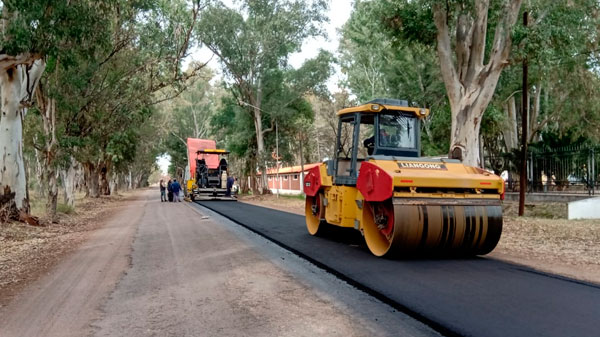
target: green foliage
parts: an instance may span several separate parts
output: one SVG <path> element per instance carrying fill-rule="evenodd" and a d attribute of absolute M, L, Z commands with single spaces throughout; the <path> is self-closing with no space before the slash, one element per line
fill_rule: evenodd
<path fill-rule="evenodd" d="M 533 121 L 535 132 L 543 132 L 542 138 L 560 136 L 567 130 L 576 137 L 599 140 L 597 131 L 600 126 L 599 93 L 600 84 L 597 69 L 599 16 L 600 5 L 594 0 L 560 1 L 537 0 L 524 2 L 522 10 L 529 11 L 529 26 L 525 29 L 520 21 L 512 28 L 513 46 L 508 66 L 503 72 L 492 101 L 483 117 L 481 130 L 487 153 L 505 151 L 502 139 L 507 120 L 505 114 L 507 99 L 512 95 L 520 102 L 521 76 L 521 61 L 527 56 L 529 65 L 530 95 L 536 90 L 542 90 L 539 115 Z M 433 21 L 432 0 L 384 0 L 362 1 L 354 2 L 354 10 L 350 19 L 343 27 L 340 48 L 342 69 L 347 75 L 347 85 L 362 102 L 381 96 L 407 99 L 416 105 L 430 107 L 432 115 L 424 125 L 422 144 L 424 155 L 435 155 L 447 152 L 450 126 L 449 110 L 445 90 L 439 70 L 436 48 L 436 28 Z M 455 34 L 456 17 L 464 13 L 474 13 L 473 1 L 449 1 L 447 5 L 451 35 Z M 486 53 L 490 51 L 501 8 L 505 2 L 490 2 Z"/>
<path fill-rule="evenodd" d="M 59 203 L 57 205 L 57 212 L 65 214 L 71 214 L 75 213 L 75 209 L 74 207 L 67 204 Z"/>
<path fill-rule="evenodd" d="M 67 40 L 70 47 L 75 47 L 87 40 L 93 39 L 99 35 L 109 36 L 109 32 L 103 29 L 96 29 L 100 26 L 109 26 L 110 18 L 109 14 L 117 1 L 112 0 L 99 2 L 89 1 L 47 0 L 14 0 L 12 1 L 4 1 L 1 10 L 6 26 L 0 34 L 0 47 L 3 53 L 10 55 L 17 55 L 23 53 L 41 54 L 43 56 L 60 57 L 68 63 L 73 55 L 69 49 L 64 47 Z"/>
<path fill-rule="evenodd" d="M 435 27 L 431 19 L 424 20 L 425 16 L 432 15 L 430 8 L 421 1 L 405 2 L 373 1 L 356 1 L 352 15 L 342 30 L 342 39 L 340 45 L 342 71 L 348 76 L 346 84 L 361 102 L 383 97 L 406 99 L 414 106 L 425 107 L 431 109 L 431 115 L 423 125 L 422 149 L 423 155 L 439 155 L 447 152 L 449 144 L 450 115 L 435 48 L 432 44 L 435 34 Z"/>
<path fill-rule="evenodd" d="M 19 15 L 13 16 L 31 23 L 54 22 L 55 26 L 45 29 L 28 29 L 24 23 L 14 22 L 14 29 L 21 27 L 26 31 L 21 44 L 11 40 L 4 45 L 5 50 L 42 53 L 47 63 L 46 72 L 40 84 L 42 97 L 56 100 L 56 128 L 54 132 L 59 144 L 53 165 L 67 166 L 71 157 L 94 170 L 104 169 L 107 174 L 126 174 L 140 183 L 156 169 L 156 157 L 163 152 L 167 131 L 162 125 L 162 117 L 156 115 L 156 104 L 177 97 L 198 74 L 203 65 L 194 64 L 184 73 L 179 67 L 193 38 L 188 35 L 194 27 L 194 11 L 198 11 L 202 1 L 194 1 L 192 8 L 186 0 L 103 1 L 97 2 L 87 1 L 46 1 L 16 2 Z M 38 108 L 34 107 L 28 115 L 25 132 L 26 144 L 45 151 L 51 134 L 42 127 L 42 119 Z M 12 4 L 3 9 L 3 14 L 13 9 Z M 26 148 L 31 158 L 34 152 Z"/>
<path fill-rule="evenodd" d="M 216 54 L 222 65 L 232 97 L 223 99 L 221 108 L 212 120 L 213 130 L 218 139 L 225 140 L 226 147 L 239 157 L 246 161 L 246 172 L 250 172 L 252 163 L 262 166 L 267 162 L 273 162 L 271 154 L 276 148 L 276 127 L 278 128 L 280 153 L 286 160 L 293 161 L 293 156 L 290 144 L 296 143 L 297 121 L 301 119 L 312 120 L 313 114 L 311 107 L 303 98 L 308 94 L 328 95 L 324 84 L 331 74 L 332 54 L 321 50 L 316 58 L 307 61 L 298 69 L 293 69 L 287 65 L 289 54 L 299 51 L 305 39 L 323 34 L 319 25 L 326 20 L 324 13 L 328 3 L 322 0 L 308 1 L 288 0 L 284 1 L 264 0 L 240 1 L 240 8 L 228 8 L 219 3 L 212 5 L 203 13 L 197 33 L 203 44 Z M 258 144 L 264 144 L 263 153 L 259 153 Z M 261 115 L 256 124 L 254 119 Z"/>

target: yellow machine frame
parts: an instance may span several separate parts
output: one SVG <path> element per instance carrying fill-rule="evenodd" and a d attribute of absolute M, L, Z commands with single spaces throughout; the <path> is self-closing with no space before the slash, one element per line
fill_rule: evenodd
<path fill-rule="evenodd" d="M 500 237 L 502 219 L 500 202 L 504 192 L 504 182 L 500 177 L 481 169 L 464 165 L 456 160 L 412 157 L 371 156 L 361 162 L 356 184 L 336 184 L 330 165 L 335 165 L 335 160 L 329 161 L 311 169 L 305 179 L 306 204 L 305 208 L 307 227 L 310 234 L 317 235 L 327 225 L 354 228 L 362 233 L 372 253 L 379 256 L 402 252 L 427 251 L 440 251 L 473 254 L 486 254 L 494 248 Z M 386 111 L 410 113 L 420 120 L 430 113 L 425 109 L 375 103 L 368 103 L 363 105 L 338 111 L 338 116 L 353 114 L 375 114 Z"/>

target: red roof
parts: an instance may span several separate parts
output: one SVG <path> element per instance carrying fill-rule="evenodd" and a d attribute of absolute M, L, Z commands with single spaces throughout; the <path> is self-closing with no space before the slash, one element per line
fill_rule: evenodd
<path fill-rule="evenodd" d="M 195 153 L 200 150 L 211 149 L 216 149 L 216 141 L 212 140 L 201 139 L 191 138 L 187 138 L 187 143 L 190 172 L 190 177 L 194 177 L 196 168 L 196 159 L 205 159 L 207 164 L 210 169 L 214 169 L 218 168 L 219 162 L 219 154 L 199 154 Z"/>

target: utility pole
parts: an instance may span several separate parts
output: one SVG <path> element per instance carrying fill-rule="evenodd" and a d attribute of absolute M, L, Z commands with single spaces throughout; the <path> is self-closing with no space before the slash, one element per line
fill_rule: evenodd
<path fill-rule="evenodd" d="M 527 56 L 526 54 L 523 60 L 522 98 L 522 125 L 521 168 L 520 177 L 519 200 L 519 206 L 518 215 L 523 216 L 524 214 L 525 198 L 527 186 L 527 152 L 528 108 L 528 63 Z M 528 13 L 526 10 L 523 14 L 523 24 L 526 28 L 528 24 Z"/>

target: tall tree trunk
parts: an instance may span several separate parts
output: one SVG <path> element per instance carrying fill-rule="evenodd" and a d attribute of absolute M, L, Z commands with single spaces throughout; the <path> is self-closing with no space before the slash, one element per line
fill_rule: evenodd
<path fill-rule="evenodd" d="M 78 176 L 77 163 L 71 156 L 69 166 L 66 170 L 62 170 L 61 173 L 65 192 L 65 196 L 64 203 L 73 208 L 75 201 L 75 187 Z"/>
<path fill-rule="evenodd" d="M 45 179 L 43 179 L 44 175 L 43 162 L 43 155 L 42 151 L 38 150 L 39 149 L 34 148 L 35 160 L 35 170 L 36 175 L 35 175 L 37 182 L 36 187 L 36 191 L 37 195 L 44 195 L 45 191 L 47 190 L 46 185 Z M 37 143 L 37 139 L 34 139 L 34 142 Z"/>
<path fill-rule="evenodd" d="M 503 131 L 503 135 L 506 148 L 508 152 L 519 147 L 518 140 L 518 132 L 517 119 L 516 102 L 514 96 L 510 96 L 504 107 L 505 113 L 505 126 Z"/>
<path fill-rule="evenodd" d="M 127 180 L 127 185 L 128 190 L 134 189 L 133 188 L 133 183 L 132 172 L 130 168 L 128 173 Z"/>
<path fill-rule="evenodd" d="M 84 168 L 86 177 L 86 184 L 88 191 L 88 196 L 92 198 L 97 198 L 100 196 L 99 185 L 99 173 L 95 165 L 89 162 L 84 164 Z"/>
<path fill-rule="evenodd" d="M 450 158 L 461 159 L 465 164 L 473 166 L 481 166 L 479 151 L 480 147 L 478 135 L 483 114 L 492 98 L 501 72 L 508 62 L 511 46 L 511 29 L 517 19 L 522 0 L 514 0 L 505 3 L 495 28 L 495 34 L 487 64 L 484 64 L 489 4 L 489 0 L 476 0 L 474 6 L 474 17 L 469 9 L 457 8 L 456 38 L 453 58 L 452 46 L 448 24 L 449 15 L 447 6 L 437 2 L 433 7 L 434 19 L 437 30 L 437 48 L 442 74 L 451 108 L 452 116 L 451 139 L 449 153 Z"/>
<path fill-rule="evenodd" d="M 253 195 L 259 194 L 256 182 L 257 181 L 256 176 L 256 168 L 257 166 L 255 161 L 251 159 L 250 162 L 250 188 L 252 191 Z"/>
<path fill-rule="evenodd" d="M 265 155 L 264 136 L 262 126 L 262 114 L 260 108 L 254 107 L 254 120 L 257 142 L 257 158 L 259 162 L 259 167 L 261 172 L 260 181 L 261 182 L 259 188 L 260 192 L 264 194 L 268 189 L 266 172 L 267 168 L 265 162 Z"/>
<path fill-rule="evenodd" d="M 118 174 L 117 174 L 113 172 L 111 175 L 111 178 L 109 183 L 110 191 L 110 195 L 117 195 L 118 189 Z"/>
<path fill-rule="evenodd" d="M 2 104 L 0 119 L 0 194 L 2 202 L 1 206 L 12 210 L 10 216 L 17 219 L 18 212 L 30 213 L 26 181 L 26 175 L 23 156 L 23 120 L 26 113 L 26 103 L 30 101 L 33 92 L 45 67 L 45 63 L 40 60 L 35 61 L 24 56 L 22 61 L 7 55 L 0 55 L 0 95 Z"/>
<path fill-rule="evenodd" d="M 48 189 L 46 207 L 46 212 L 51 222 L 57 222 L 57 206 L 58 194 L 57 173 L 55 168 L 53 165 L 46 168 L 47 176 L 47 181 Z"/>
<path fill-rule="evenodd" d="M 57 217 L 57 208 L 58 190 L 57 179 L 56 160 L 58 153 L 58 143 L 56 135 L 56 100 L 49 97 L 41 83 L 36 89 L 36 95 L 37 105 L 41 113 L 42 121 L 44 132 L 44 167 L 44 171 L 43 175 L 47 189 L 46 212 L 51 222 L 55 222 Z"/>
<path fill-rule="evenodd" d="M 100 185 L 99 183 L 100 190 L 100 194 L 103 195 L 110 195 L 110 189 L 108 176 L 110 167 L 109 163 L 105 162 L 102 162 L 98 167 L 98 172 L 97 172 L 100 178 Z"/>
<path fill-rule="evenodd" d="M 541 104 L 541 97 L 542 89 L 541 82 L 535 85 L 532 95 L 528 95 L 533 98 L 533 104 L 530 109 L 528 109 L 530 113 L 528 127 L 529 125 L 528 136 L 528 143 L 539 141 L 540 137 L 539 134 L 540 128 L 540 124 L 538 118 L 540 114 Z"/>
<path fill-rule="evenodd" d="M 0 122 L 0 160 L 2 161 L 0 167 L 0 193 L 6 192 L 6 194 L 14 193 L 14 198 L 9 202 L 14 203 L 13 209 L 29 212 L 29 202 L 26 198 L 26 183 L 23 158 L 22 137 L 23 110 L 20 106 L 20 99 L 21 79 L 18 73 L 17 67 L 13 67 L 0 70 L 0 89 L 2 100 L 2 104 Z"/>

